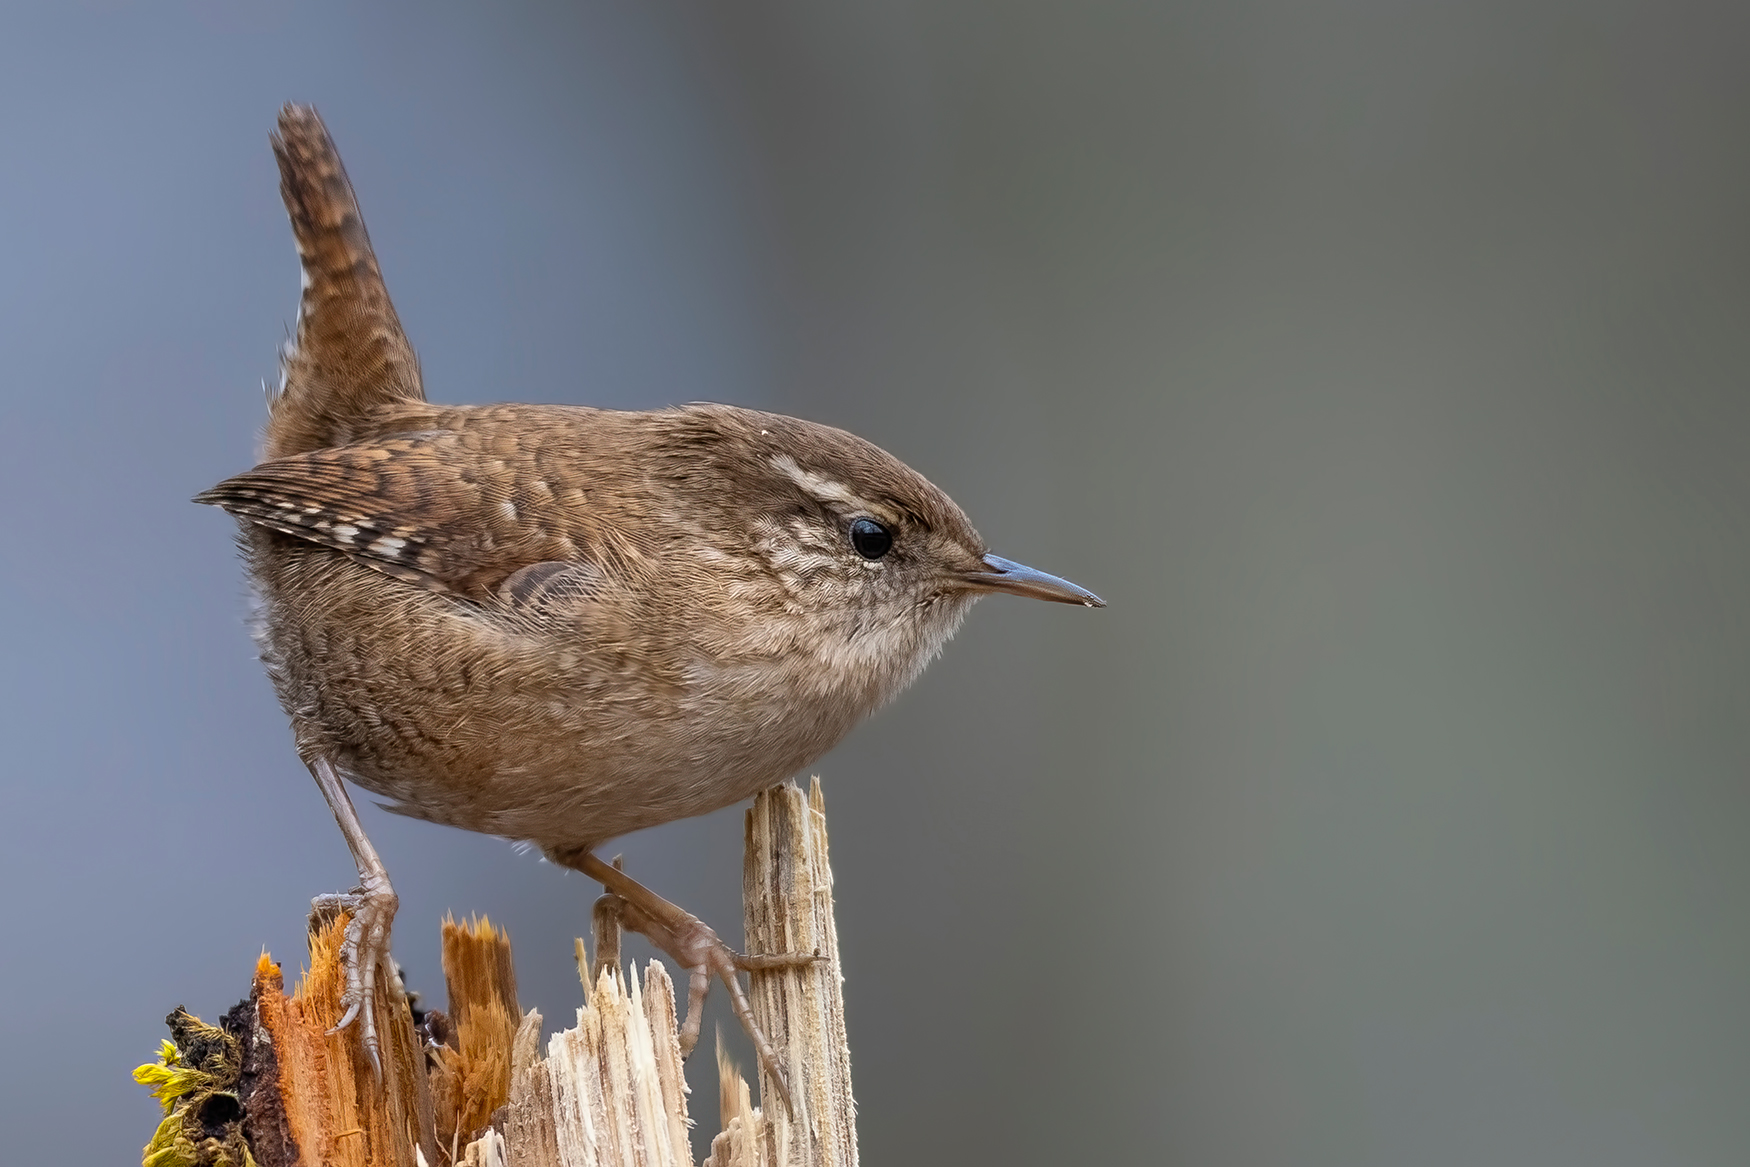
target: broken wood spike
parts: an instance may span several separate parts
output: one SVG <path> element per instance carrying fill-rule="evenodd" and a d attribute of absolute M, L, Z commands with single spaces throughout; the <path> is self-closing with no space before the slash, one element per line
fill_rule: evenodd
<path fill-rule="evenodd" d="M 331 1031 L 345 982 L 338 953 L 348 918 L 341 912 L 310 933 L 310 967 L 290 996 L 285 995 L 280 967 L 264 956 L 258 964 L 250 1001 L 255 1025 L 244 1058 L 246 1132 L 258 1167 L 286 1167 L 319 1163 L 327 1167 L 417 1167 L 416 1146 L 429 1164 L 437 1163 L 424 1056 L 417 1043 L 404 991 L 389 968 L 379 968 L 377 991 L 383 1069 L 380 1082 L 352 1030 Z"/>
<path fill-rule="evenodd" d="M 469 1144 L 491 1125 L 495 1113 L 509 1102 L 513 1038 L 521 1021 L 509 938 L 483 916 L 461 925 L 448 916 L 442 923 L 442 959 L 450 1011 L 445 1043 L 428 1046 L 429 1084 L 438 1148 Z"/>
<path fill-rule="evenodd" d="M 747 950 L 751 952 L 816 952 L 820 959 L 811 964 L 765 970 L 750 975 L 750 998 L 755 1019 L 780 1053 L 791 1087 L 791 1107 L 770 1105 L 774 1092 L 762 1066 L 762 1107 L 749 1109 L 743 1100 L 746 1088 L 735 1074 L 734 1115 L 729 1114 L 730 1087 L 719 1091 L 726 1126 L 713 1145 L 706 1167 L 740 1167 L 771 1163 L 786 1167 L 856 1167 L 858 1157 L 851 1078 L 823 796 L 817 777 L 806 795 L 793 783 L 762 791 L 745 819 L 743 900 Z"/>

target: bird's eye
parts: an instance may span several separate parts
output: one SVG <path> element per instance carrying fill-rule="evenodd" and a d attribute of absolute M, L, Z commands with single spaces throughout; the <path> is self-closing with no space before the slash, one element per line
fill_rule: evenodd
<path fill-rule="evenodd" d="M 880 559 L 892 548 L 893 536 L 885 526 L 869 518 L 858 518 L 850 524 L 849 535 L 853 547 L 859 555 L 866 559 L 873 560 Z"/>

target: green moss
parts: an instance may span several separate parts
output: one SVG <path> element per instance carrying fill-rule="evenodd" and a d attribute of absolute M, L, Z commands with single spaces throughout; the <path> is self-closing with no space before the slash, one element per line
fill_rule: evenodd
<path fill-rule="evenodd" d="M 132 1073 L 137 1082 L 149 1087 L 166 1114 L 143 1151 L 142 1167 L 256 1167 L 243 1134 L 243 1111 L 236 1092 L 241 1067 L 241 1049 L 236 1038 L 178 1008 L 167 1019 L 173 1038 L 161 1043 L 157 1062 L 141 1065 Z"/>

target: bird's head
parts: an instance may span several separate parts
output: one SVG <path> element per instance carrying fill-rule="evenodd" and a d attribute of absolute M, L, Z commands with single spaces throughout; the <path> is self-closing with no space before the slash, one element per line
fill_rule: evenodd
<path fill-rule="evenodd" d="M 812 621 L 819 630 L 821 655 L 891 666 L 901 687 L 936 653 L 977 598 L 997 592 L 1093 607 L 1105 606 L 1097 595 L 1070 582 L 992 554 L 968 518 L 944 491 L 886 451 L 843 430 L 784 416 L 718 406 L 695 406 L 684 412 L 702 431 L 692 453 L 708 450 L 712 501 L 723 536 L 707 554 L 734 554 L 756 567 L 754 587 L 765 585 L 791 615 Z M 673 464 L 696 476 L 700 460 L 686 457 Z"/>

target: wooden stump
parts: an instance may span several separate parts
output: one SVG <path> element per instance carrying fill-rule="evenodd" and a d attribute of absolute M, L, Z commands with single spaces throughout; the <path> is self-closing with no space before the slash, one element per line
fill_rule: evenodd
<path fill-rule="evenodd" d="M 343 985 L 338 956 L 345 916 L 312 920 L 309 970 L 287 996 L 279 966 L 264 955 L 257 964 L 249 998 L 211 1027 L 178 1009 L 159 1060 L 135 1071 L 164 1103 L 167 1115 L 143 1153 L 149 1167 L 693 1167 L 673 983 L 660 961 L 650 961 L 641 978 L 619 968 L 617 935 L 597 933 L 598 950 L 612 958 L 593 977 L 577 941 L 586 999 L 575 1025 L 542 1042 L 542 1015 L 520 1011 L 509 939 L 485 919 L 441 925 L 449 1011 L 414 1016 L 400 984 L 383 969 L 378 984 L 383 1067 L 380 1078 L 360 1049 L 355 1028 L 331 1035 Z M 751 1005 L 793 1084 L 794 1113 L 762 1082 L 771 1106 L 753 1106 L 749 1087 L 719 1054 L 721 1131 L 705 1167 L 847 1167 L 858 1160 L 823 804 L 817 779 L 806 797 L 793 783 L 762 792 L 747 815 L 743 885 L 748 950 L 818 953 L 815 965 L 751 974 Z"/>

